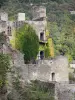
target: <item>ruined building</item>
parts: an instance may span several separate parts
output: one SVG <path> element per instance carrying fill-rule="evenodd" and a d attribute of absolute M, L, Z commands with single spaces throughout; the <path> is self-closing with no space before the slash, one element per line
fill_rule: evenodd
<path fill-rule="evenodd" d="M 24 73 L 23 77 L 24 81 L 25 79 L 29 80 L 34 79 L 38 79 L 46 81 L 55 81 L 62 82 L 66 82 L 70 81 L 68 79 L 68 62 L 66 58 L 64 57 L 59 57 L 54 60 L 44 60 L 42 61 L 38 59 L 42 59 L 45 58 L 45 46 L 48 45 L 49 45 L 49 49 L 51 49 L 52 48 L 52 41 L 49 36 L 49 35 L 46 34 L 47 30 L 46 12 L 46 8 L 41 6 L 40 7 L 36 6 L 34 6 L 32 10 L 33 19 L 29 21 L 30 20 L 25 20 L 25 13 L 18 13 L 18 15 L 15 21 L 9 21 L 8 18 L 8 14 L 4 12 L 2 13 L 0 13 L 0 33 L 4 33 L 6 37 L 6 41 L 7 41 L 4 45 L 4 42 L 1 47 L 3 51 L 1 52 L 5 53 L 9 53 L 12 57 L 12 61 L 14 65 L 15 66 L 21 68 L 19 67 L 24 68 L 22 74 Z M 26 23 L 27 23 L 31 25 L 35 30 L 37 35 L 38 35 L 39 39 L 39 52 L 37 56 L 37 59 L 40 61 L 34 66 L 33 64 L 28 67 L 26 67 L 26 68 L 25 70 L 25 66 L 26 66 L 28 66 L 24 64 L 23 54 L 22 54 L 18 51 L 12 48 L 11 43 L 10 45 L 10 41 L 13 35 L 13 31 L 17 28 L 21 27 L 21 26 Z M 49 43 L 51 42 L 51 44 L 49 44 L 48 43 L 49 39 L 50 41 Z"/>
<path fill-rule="evenodd" d="M 24 64 L 23 54 L 22 54 L 18 51 L 12 48 L 11 43 L 10 45 L 10 40 L 11 40 L 13 35 L 13 31 L 17 28 L 21 27 L 23 24 L 27 23 L 31 25 L 35 30 L 37 35 L 38 35 L 39 39 L 39 52 L 37 56 L 37 59 L 41 59 L 45 58 L 45 46 L 49 45 L 50 53 L 51 56 L 54 56 L 54 53 L 52 53 L 53 49 L 52 40 L 49 35 L 47 28 L 46 13 L 46 8 L 41 6 L 42 7 L 34 6 L 32 10 L 33 19 L 29 21 L 30 20 L 25 20 L 25 13 L 18 13 L 17 17 L 15 21 L 9 21 L 8 18 L 8 14 L 4 12 L 0 13 L 0 35 L 1 33 L 5 34 L 6 40 L 8 42 L 2 44 L 0 47 L 0 52 L 7 53 L 9 53 L 12 57 L 12 62 L 14 62 L 10 65 L 15 66 L 15 77 L 19 70 L 19 74 L 21 77 L 20 81 L 21 80 L 23 82 L 33 80 L 38 80 L 46 82 L 55 82 L 56 93 L 55 96 L 55 100 L 74 100 L 75 86 L 74 84 L 69 84 L 69 80 L 68 67 L 68 61 L 66 57 L 62 56 L 57 57 L 53 59 L 49 59 L 39 60 L 40 61 L 36 64 L 32 64 L 28 65 Z M 10 74 L 8 76 L 10 81 L 11 78 L 12 79 Z M 71 99 L 72 98 L 74 99 Z"/>
<path fill-rule="evenodd" d="M 39 52 L 37 56 L 37 59 L 42 59 L 46 57 L 45 49 L 48 47 L 49 48 L 49 52 L 50 52 L 48 56 L 52 56 L 53 57 L 54 56 L 53 45 L 52 40 L 49 35 L 49 33 L 47 27 L 46 12 L 46 8 L 42 6 L 38 7 L 40 6 L 34 6 L 33 8 L 32 6 L 32 11 L 33 19 L 31 20 L 25 20 L 25 13 L 18 13 L 16 18 L 14 19 L 17 19 L 13 21 L 9 21 L 8 18 L 8 14 L 6 13 L 1 13 L 0 15 L 1 15 L 0 19 L 1 17 L 1 31 L 0 32 L 5 32 L 5 33 L 8 37 L 9 40 L 11 40 L 13 33 L 13 31 L 17 28 L 21 27 L 23 24 L 27 23 L 31 25 L 35 30 L 37 35 L 38 35 L 39 39 Z M 51 49 L 52 47 L 52 51 Z M 10 45 L 10 42 L 9 43 Z"/>

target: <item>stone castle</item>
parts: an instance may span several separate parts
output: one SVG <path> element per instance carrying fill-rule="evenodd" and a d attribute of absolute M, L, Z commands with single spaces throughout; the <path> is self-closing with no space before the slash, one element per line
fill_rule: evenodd
<path fill-rule="evenodd" d="M 14 21 L 9 21 L 8 18 L 8 14 L 4 12 L 0 13 L 0 33 L 1 33 L 5 34 L 7 43 L 2 43 L 2 45 L 0 47 L 0 52 L 6 53 L 7 55 L 7 53 L 11 55 L 12 57 L 12 59 L 11 66 L 15 66 L 15 76 L 19 70 L 19 73 L 21 77 L 21 81 L 24 82 L 28 81 L 29 82 L 31 80 L 38 80 L 46 82 L 54 82 L 55 84 L 55 88 L 56 86 L 55 91 L 56 91 L 55 98 L 57 100 L 74 100 L 74 96 L 75 91 L 74 87 L 75 85 L 73 84 L 69 84 L 69 80 L 68 67 L 68 62 L 67 58 L 63 56 L 59 56 L 53 59 L 49 59 L 47 60 L 43 59 L 45 56 L 44 49 L 39 49 L 39 52 L 37 56 L 38 58 L 38 60 L 36 64 L 30 64 L 28 65 L 24 64 L 23 54 L 22 54 L 18 51 L 12 48 L 10 42 L 10 41 L 12 37 L 13 30 L 20 27 L 25 23 L 27 23 L 31 25 L 35 29 L 36 33 L 37 34 L 39 38 L 39 42 L 40 46 L 44 46 L 48 43 L 47 42 L 48 37 L 46 35 L 47 29 L 46 12 L 46 8 L 41 6 L 39 7 L 37 6 L 33 7 L 32 13 L 33 15 L 33 19 L 29 21 L 30 20 L 25 20 L 25 13 L 18 13 L 17 19 Z M 11 79 L 11 75 L 9 73 L 8 76 L 9 80 Z M 58 92 L 59 90 L 60 97 L 58 96 Z M 65 97 L 67 96 L 68 98 Z M 72 98 L 73 96 L 73 99 L 70 98 Z"/>
<path fill-rule="evenodd" d="M 0 33 L 1 33 L 5 34 L 7 38 L 6 39 L 7 43 L 1 45 L 4 45 L 0 48 L 2 49 L 4 53 L 7 53 L 12 55 L 13 62 L 15 63 L 12 63 L 16 66 L 22 66 L 22 65 L 24 66 L 23 54 L 22 54 L 18 51 L 13 49 L 10 44 L 10 40 L 11 40 L 13 34 L 13 30 L 20 27 L 25 23 L 27 23 L 31 25 L 35 29 L 36 33 L 37 34 L 39 38 L 39 42 L 40 46 L 45 46 L 47 42 L 47 38 L 48 39 L 46 35 L 47 28 L 46 13 L 46 8 L 41 6 L 40 7 L 36 6 L 34 6 L 32 10 L 33 19 L 31 21 L 27 20 L 25 20 L 25 13 L 18 13 L 17 20 L 13 21 L 9 21 L 8 18 L 8 14 L 4 12 L 5 13 L 0 13 L 0 22 L 1 20 L 0 29 Z M 38 69 L 39 68 L 38 67 L 37 67 L 33 68 L 32 67 L 32 71 L 33 70 L 35 69 L 36 71 L 33 71 L 33 76 L 33 77 L 36 76 L 37 76 L 37 71 L 40 70 L 38 71 L 41 71 L 42 70 L 44 74 L 45 71 L 45 74 L 49 75 L 47 76 L 46 77 L 49 82 L 49 80 L 52 81 L 52 80 L 57 81 L 67 81 L 68 83 L 68 62 L 66 58 L 64 57 L 58 57 L 61 58 L 57 60 L 59 61 L 55 60 L 42 60 L 44 61 L 43 64 L 43 68 L 41 67 L 39 67 L 40 68 L 42 69 Z M 44 51 L 44 49 L 40 49 L 42 50 L 39 50 L 39 52 L 37 56 L 38 57 L 38 61 L 40 61 L 37 63 L 41 62 L 41 61 L 44 57 L 45 56 Z M 45 65 L 47 70 L 47 71 L 45 70 L 43 70 Z M 42 77 L 42 78 L 46 78 L 44 76 L 46 75 L 42 75 Z M 64 62 L 65 63 L 60 63 L 60 62 Z M 49 66 L 48 69 L 47 68 L 47 66 Z M 30 66 L 29 69 L 30 67 L 30 71 L 31 70 Z M 41 76 L 39 73 L 38 76 L 39 75 Z M 63 71 L 62 69 L 63 66 Z M 64 77 L 63 75 L 64 72 Z M 56 62 L 56 66 L 55 64 Z M 49 70 L 49 74 L 48 72 Z"/>
<path fill-rule="evenodd" d="M 40 44 L 39 48 L 39 52 L 37 56 L 37 59 L 41 59 L 45 58 L 45 54 L 46 56 L 45 51 L 45 47 L 47 47 L 48 43 L 49 45 L 48 40 L 50 41 L 49 49 L 50 49 L 52 48 L 52 52 L 53 51 L 52 41 L 49 35 L 49 33 L 47 36 L 46 32 L 47 34 L 48 32 L 47 27 L 46 12 L 46 8 L 41 6 L 40 7 L 36 6 L 32 8 L 32 12 L 33 18 L 32 20 L 25 20 L 25 13 L 18 13 L 16 18 L 14 19 L 17 19 L 13 21 L 9 21 L 8 18 L 8 14 L 6 13 L 1 13 L 0 16 L 1 21 L 0 32 L 4 32 L 7 36 L 8 38 L 7 42 L 8 41 L 10 45 L 10 42 L 9 42 L 12 37 L 13 33 L 13 31 L 20 27 L 25 23 L 28 23 L 29 24 L 34 28 L 39 39 L 39 46 Z M 51 53 L 51 49 L 50 52 L 49 57 L 50 55 L 53 56 L 54 56 L 54 52 L 53 54 Z"/>

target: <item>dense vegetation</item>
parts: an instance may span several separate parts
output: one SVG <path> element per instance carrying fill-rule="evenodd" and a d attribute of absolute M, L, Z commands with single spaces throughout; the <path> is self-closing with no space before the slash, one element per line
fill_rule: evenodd
<path fill-rule="evenodd" d="M 29 3 L 39 3 L 37 4 L 42 3 L 46 3 L 51 1 L 59 3 L 66 3 L 64 2 L 70 3 L 75 1 L 73 0 L 19 0 L 19 2 L 24 3 L 22 2 Z M 8 0 L 4 0 L 0 0 L 0 3 L 4 3 L 6 1 L 8 2 Z"/>
<path fill-rule="evenodd" d="M 1 100 L 5 98 L 6 96 L 5 95 L 7 92 L 6 85 L 7 77 L 7 73 L 9 69 L 10 62 L 9 61 L 9 56 L 5 54 L 1 53 L 0 54 L 0 98 Z M 3 45 L 6 41 L 5 42 L 5 37 L 1 32 L 0 35 L 0 48 L 2 47 L 2 43 Z M 2 96 L 3 96 L 3 97 L 2 98 Z"/>
<path fill-rule="evenodd" d="M 15 48 L 22 52 L 24 55 L 24 59 L 26 63 L 30 62 L 31 60 L 35 60 L 37 56 L 39 49 L 39 41 L 38 36 L 37 36 L 35 31 L 31 26 L 26 23 L 22 26 L 22 27 L 16 30 L 15 35 Z"/>
<path fill-rule="evenodd" d="M 75 38 L 75 33 L 74 28 L 75 24 L 73 20 L 70 19 L 71 16 L 67 14 L 63 14 L 62 16 L 62 20 L 64 20 L 59 23 L 55 22 L 51 22 L 49 23 L 50 27 L 50 33 L 54 43 L 55 50 L 55 54 L 57 55 L 62 54 L 63 55 L 67 55 L 70 61 L 73 59 L 75 59 L 75 42 L 74 44 Z"/>
<path fill-rule="evenodd" d="M 18 80 L 16 80 L 13 84 L 13 88 L 11 93 L 10 91 L 10 94 L 8 96 L 8 100 L 55 100 L 55 96 L 54 98 L 55 94 L 55 90 L 54 92 L 55 88 L 54 84 L 50 83 L 37 81 L 33 81 L 29 84 L 24 85 L 24 86 L 23 88 Z M 16 93 L 16 95 L 14 94 Z M 16 92 L 15 91 L 16 89 Z"/>
<path fill-rule="evenodd" d="M 75 10 L 75 5 L 74 7 L 75 3 L 74 0 L 6 0 L 8 2 L 5 2 L 5 0 L 2 0 L 0 2 L 2 1 L 3 3 L 2 7 L 1 5 L 2 10 L 3 10 L 9 13 L 9 16 L 12 17 L 17 16 L 15 15 L 19 12 L 25 12 L 26 14 L 26 18 L 29 19 L 27 18 L 32 18 L 31 13 L 32 15 L 31 10 L 32 4 L 35 5 L 35 4 L 39 5 L 43 5 L 46 6 L 47 10 L 47 15 L 49 20 L 50 19 L 53 17 L 50 17 L 54 15 L 55 17 L 54 13 L 61 13 L 59 12 L 66 10 L 64 11 L 69 10 L 67 11 L 71 10 Z"/>
<path fill-rule="evenodd" d="M 7 55 L 0 53 L 0 100 L 6 100 L 6 96 L 7 90 L 6 86 L 7 80 L 7 73 L 9 69 L 9 59 L 8 55 Z"/>

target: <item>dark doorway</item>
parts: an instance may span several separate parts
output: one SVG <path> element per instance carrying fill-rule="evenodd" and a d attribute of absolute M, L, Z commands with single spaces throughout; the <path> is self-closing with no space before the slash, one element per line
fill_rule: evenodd
<path fill-rule="evenodd" d="M 55 81 L 55 73 L 52 73 L 52 81 Z"/>
<path fill-rule="evenodd" d="M 44 59 L 44 51 L 40 51 L 40 58 L 41 60 Z"/>
<path fill-rule="evenodd" d="M 40 40 L 43 41 L 44 41 L 44 32 L 41 32 L 40 35 Z"/>

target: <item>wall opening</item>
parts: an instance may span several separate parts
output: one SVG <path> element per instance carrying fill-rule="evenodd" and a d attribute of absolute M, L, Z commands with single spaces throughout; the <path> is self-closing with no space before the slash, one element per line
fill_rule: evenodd
<path fill-rule="evenodd" d="M 44 32 L 41 32 L 40 35 L 40 40 L 43 41 L 44 41 Z"/>
<path fill-rule="evenodd" d="M 44 51 L 40 51 L 40 58 L 41 60 L 44 59 Z"/>
<path fill-rule="evenodd" d="M 52 73 L 52 81 L 55 81 L 55 73 Z"/>
<path fill-rule="evenodd" d="M 12 27 L 8 26 L 8 35 L 11 36 L 11 28 Z"/>

